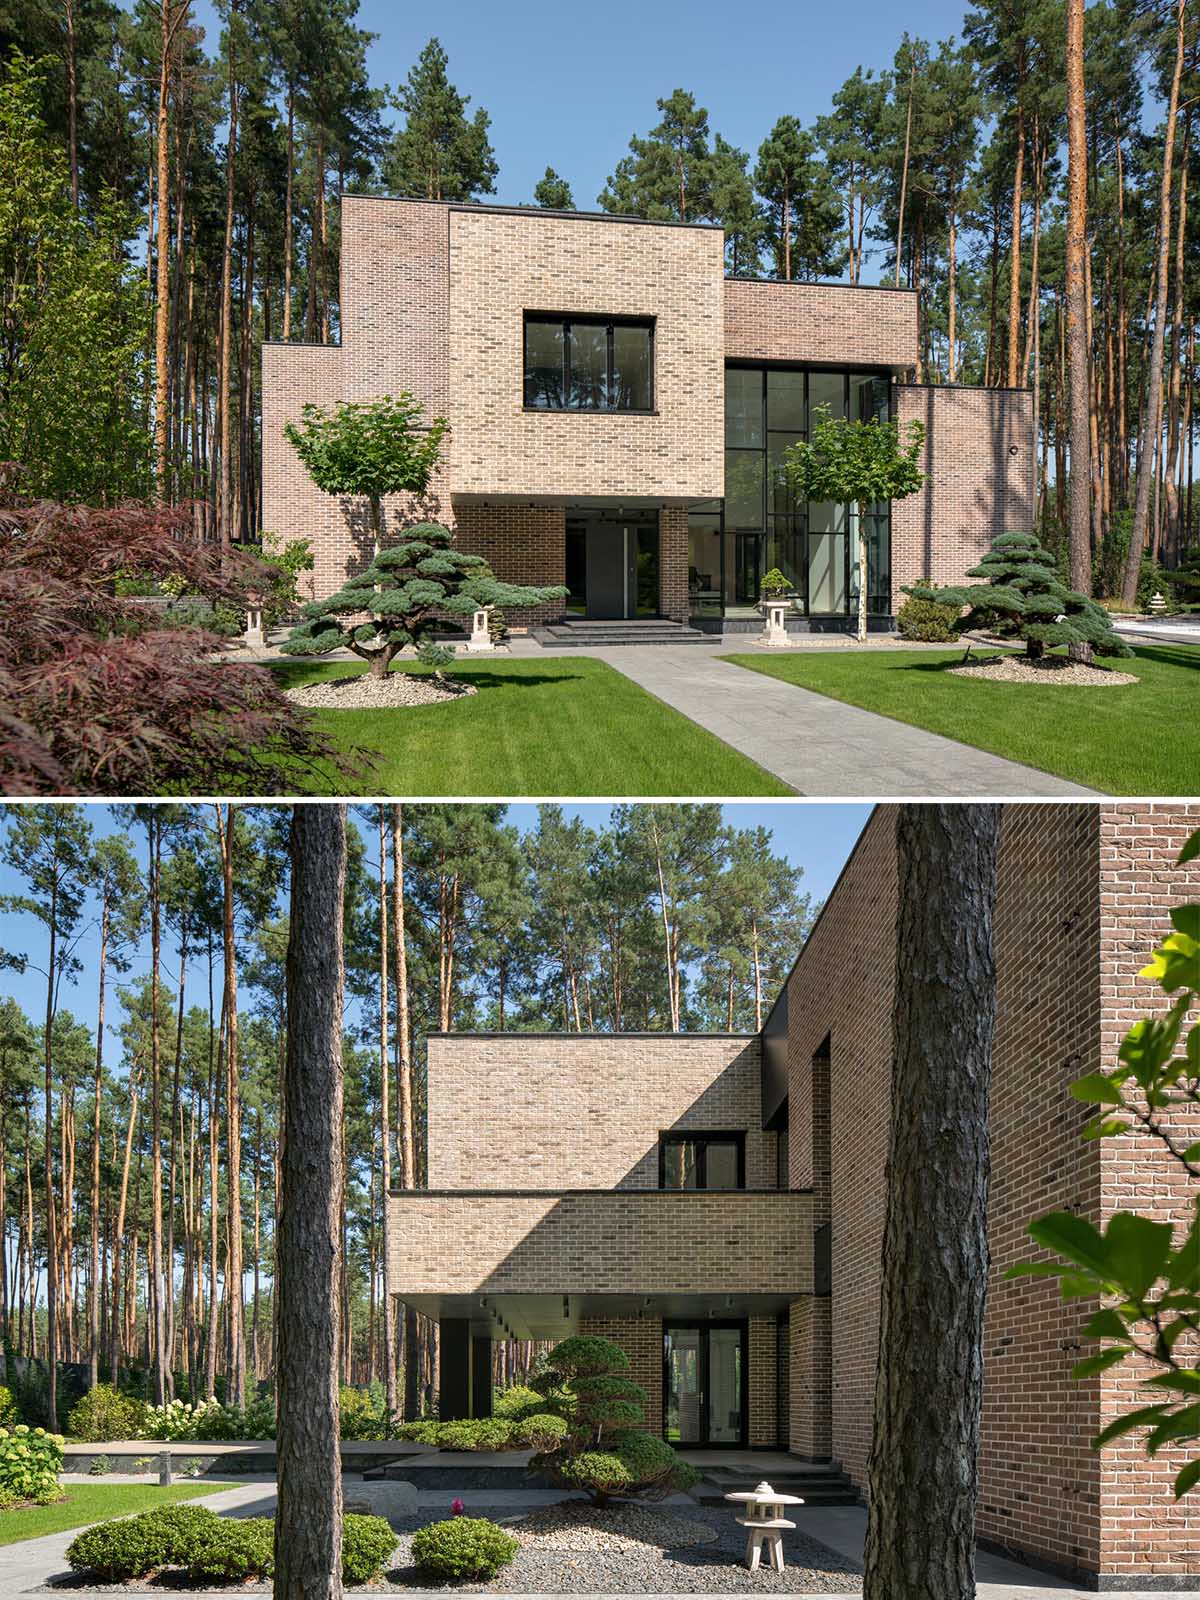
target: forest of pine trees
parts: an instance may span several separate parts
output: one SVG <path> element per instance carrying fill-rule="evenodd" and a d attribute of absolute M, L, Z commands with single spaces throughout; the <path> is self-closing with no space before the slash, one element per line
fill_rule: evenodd
<path fill-rule="evenodd" d="M 99 810 L 49 804 L 5 807 L 0 822 L 6 940 L 0 954 L 14 997 L 0 1002 L 0 1335 L 6 1355 L 75 1364 L 73 1393 L 102 1377 L 133 1385 L 156 1404 L 173 1394 L 246 1402 L 273 1373 L 272 1247 L 280 1179 L 280 1081 L 285 1043 L 289 808 L 266 805 L 128 805 Z M 380 1383 L 411 1416 L 425 1402 L 432 1379 L 434 1333 L 412 1314 L 393 1331 L 383 1312 L 384 1194 L 424 1183 L 424 1039 L 430 1030 L 755 1030 L 764 1019 L 815 913 L 795 867 L 775 852 L 768 829 L 731 826 L 717 805 L 618 806 L 598 829 L 547 805 L 523 834 L 500 805 L 414 806 L 362 805 L 351 827 L 345 910 L 347 980 L 341 1373 L 346 1384 Z M 500 1376 L 529 1351 L 499 1351 Z"/>
<path fill-rule="evenodd" d="M 0 456 L 24 464 L 27 492 L 101 502 L 139 495 L 194 502 L 197 530 L 209 537 L 252 542 L 260 534 L 259 350 L 263 339 L 337 341 L 338 201 L 348 189 L 472 201 L 497 194 L 498 158 L 490 140 L 486 82 L 460 93 L 443 47 L 433 38 L 394 92 L 370 86 L 371 37 L 356 22 L 357 0 L 220 0 L 221 37 L 204 38 L 187 0 L 15 0 L 0 12 L 0 273 L 7 312 L 0 352 Z M 1093 588 L 1114 595 L 1142 547 L 1169 567 L 1194 558 L 1198 222 L 1198 15 L 1184 0 L 1099 0 L 1085 11 L 1078 195 L 1086 207 L 1082 310 L 1087 395 L 1071 452 L 1067 226 L 1067 0 L 980 0 L 954 41 L 931 42 L 904 31 L 887 66 L 864 66 L 831 92 L 829 111 L 770 107 L 757 150 L 735 149 L 690 92 L 668 86 L 594 202 L 550 165 L 525 204 L 588 205 L 656 218 L 721 221 L 731 273 L 905 284 L 920 296 L 920 377 L 931 382 L 1032 386 L 1040 422 L 1040 532 L 1053 548 L 1065 546 L 1071 456 L 1087 458 Z"/>

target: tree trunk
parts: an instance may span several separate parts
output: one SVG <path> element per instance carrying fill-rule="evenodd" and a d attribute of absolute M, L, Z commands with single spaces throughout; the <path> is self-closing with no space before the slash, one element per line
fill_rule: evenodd
<path fill-rule="evenodd" d="M 1067 336 L 1069 367 L 1070 445 L 1070 575 L 1072 588 L 1088 596 L 1092 591 L 1091 518 L 1091 427 L 1087 289 L 1085 266 L 1087 215 L 1087 161 L 1084 71 L 1084 0 L 1066 0 L 1066 62 L 1069 162 L 1066 261 Z M 1084 644 L 1069 647 L 1072 658 L 1089 661 L 1092 647 Z"/>
<path fill-rule="evenodd" d="M 400 1183 L 403 1190 L 416 1188 L 415 1131 L 413 1105 L 407 964 L 403 840 L 403 806 L 395 803 L 392 810 L 393 890 L 392 932 L 395 945 L 396 1032 L 397 1078 L 399 1125 Z M 404 1357 L 404 1415 L 406 1420 L 415 1420 L 420 1413 L 417 1323 L 415 1310 L 409 1305 L 405 1312 Z M 389 1291 L 385 1256 L 385 1295 Z"/>
<path fill-rule="evenodd" d="M 865 1600 L 973 1600 L 983 1324 L 988 1265 L 986 1226 L 989 1162 L 987 1117 L 995 998 L 992 932 L 1000 806 L 911 804 L 901 807 L 897 827 L 899 878 L 891 1130 L 882 1272 L 881 1327 L 869 1476 L 870 1503 L 863 1589 Z"/>
<path fill-rule="evenodd" d="M 295 95 L 293 84 L 289 80 L 287 92 L 287 134 L 286 138 L 287 156 L 284 229 L 284 272 L 282 326 L 281 337 L 286 343 L 291 337 L 291 316 L 293 253 L 293 195 L 295 164 L 295 142 L 294 129 Z"/>
<path fill-rule="evenodd" d="M 99 1277 L 100 1263 L 100 1228 L 101 1156 L 100 1149 L 102 1102 L 103 1038 L 105 1014 L 105 990 L 110 908 L 107 886 L 102 895 L 96 1045 L 94 1073 L 90 1209 L 90 1262 L 88 1308 L 89 1348 L 89 1390 L 99 1382 L 100 1315 Z"/>
<path fill-rule="evenodd" d="M 76 9 L 74 0 L 64 0 L 66 88 L 68 131 L 68 154 L 72 205 L 75 211 L 79 211 L 78 113 L 78 79 Z"/>
<path fill-rule="evenodd" d="M 218 509 L 221 541 L 227 546 L 231 541 L 232 460 L 231 391 L 232 321 L 232 270 L 238 126 L 238 86 L 235 69 L 236 49 L 236 19 L 231 14 L 228 38 L 228 128 L 224 235 L 222 263 L 218 393 L 219 437 L 220 456 Z"/>
<path fill-rule="evenodd" d="M 380 1084 L 379 1127 L 381 1158 L 383 1283 L 383 1304 L 382 1308 L 385 1402 L 389 1416 L 396 1417 L 398 1410 L 395 1337 L 395 1309 L 391 1291 L 390 1255 L 391 1235 L 390 1209 L 391 1173 L 391 1151 L 388 1016 L 389 1005 L 387 860 L 388 842 L 384 807 L 380 805 L 378 814 L 380 949 Z M 373 1295 L 375 1278 L 372 1271 L 371 1280 Z M 372 1237 L 374 1226 L 374 1211 L 372 1207 Z"/>
<path fill-rule="evenodd" d="M 867 510 L 867 502 L 861 500 L 858 504 L 858 538 L 857 558 L 859 581 L 859 588 L 857 614 L 857 637 L 860 642 L 866 642 L 868 634 L 867 623 L 868 609 L 867 578 L 868 552 L 866 522 Z"/>
<path fill-rule="evenodd" d="M 903 237 L 909 167 L 916 64 L 915 50 L 910 43 L 910 73 L 902 170 L 896 233 L 894 286 L 900 287 Z"/>
<path fill-rule="evenodd" d="M 1121 598 L 1131 607 L 1136 599 L 1142 554 L 1145 545 L 1155 460 L 1161 429 L 1162 405 L 1162 376 L 1168 288 L 1168 270 L 1171 230 L 1171 194 L 1175 133 L 1185 52 L 1186 0 L 1177 0 L 1176 52 L 1166 122 L 1160 196 L 1156 275 L 1156 304 L 1148 374 L 1141 420 L 1141 432 L 1133 523 Z"/>
<path fill-rule="evenodd" d="M 338 1288 L 340 1270 L 339 1201 L 343 1179 L 343 1072 L 342 1067 L 343 909 L 346 869 L 345 806 L 302 804 L 294 807 L 291 830 L 292 884 L 287 966 L 287 1046 L 284 1097 L 288 1135 L 284 1150 L 282 1212 L 278 1224 L 277 1292 L 280 1298 L 278 1365 L 278 1495 L 273 1593 L 278 1600 L 339 1600 L 341 1593 L 342 1484 L 340 1467 L 337 1360 Z"/>
<path fill-rule="evenodd" d="M 151 1223 L 148 1265 L 149 1306 L 147 1330 L 154 1370 L 155 1404 L 164 1405 L 167 1399 L 167 1371 L 164 1345 L 165 1341 L 161 1135 L 161 1059 L 159 1018 L 160 998 L 161 911 L 160 880 L 162 818 L 159 809 L 152 806 L 149 810 L 149 894 L 151 937 L 151 1140 L 150 1155 Z"/>
<path fill-rule="evenodd" d="M 1019 97 L 1016 108 L 1016 151 L 1012 203 L 1007 381 L 1008 388 L 1017 388 L 1019 371 L 1022 192 L 1025 145 L 1023 108 Z M 1023 91 L 1023 72 L 1018 85 L 1018 97 Z"/>
<path fill-rule="evenodd" d="M 46 1214 L 47 1308 L 47 1355 L 48 1377 L 47 1410 L 49 1432 L 57 1433 L 57 1335 L 58 1331 L 57 1236 L 52 1154 L 53 1132 L 53 1029 L 58 958 L 57 951 L 58 884 L 56 875 L 51 893 L 49 913 L 49 945 L 44 1033 L 44 1190 Z"/>
<path fill-rule="evenodd" d="M 225 1043 L 225 1072 L 228 1204 L 227 1211 L 228 1269 L 226 1276 L 226 1297 L 228 1317 L 229 1400 L 239 1407 L 245 1403 L 245 1369 L 240 1178 L 240 1092 L 237 1009 L 237 986 L 233 860 L 235 819 L 231 804 L 226 806 L 224 825 L 221 820 L 221 806 L 216 806 L 223 881 L 223 928 Z"/>

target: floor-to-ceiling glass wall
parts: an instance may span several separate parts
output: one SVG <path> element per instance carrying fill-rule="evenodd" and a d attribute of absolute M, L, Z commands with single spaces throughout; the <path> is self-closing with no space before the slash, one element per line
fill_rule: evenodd
<path fill-rule="evenodd" d="M 787 450 L 808 434 L 819 414 L 864 420 L 889 414 L 890 382 L 886 374 L 833 369 L 740 365 L 727 368 L 725 399 L 725 499 L 693 507 L 689 514 L 689 580 L 692 621 L 711 627 L 723 619 L 757 619 L 764 592 L 790 599 L 798 611 L 813 617 L 850 617 L 857 611 L 858 510 L 853 506 L 796 502 L 785 469 Z M 879 615 L 890 611 L 890 506 L 882 501 L 868 513 L 868 610 Z"/>

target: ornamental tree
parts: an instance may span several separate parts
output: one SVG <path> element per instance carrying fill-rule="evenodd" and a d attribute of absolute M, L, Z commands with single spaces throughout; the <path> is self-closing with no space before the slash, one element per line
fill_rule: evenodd
<path fill-rule="evenodd" d="M 1133 653 L 1113 628 L 1108 612 L 1096 601 L 1066 586 L 1058 576 L 1055 557 L 1041 545 L 1035 534 L 1017 532 L 997 536 L 987 556 L 966 575 L 986 580 L 976 585 L 937 587 L 918 585 L 905 590 L 918 598 L 971 608 L 954 626 L 959 633 L 982 630 L 1025 642 L 1027 661 L 1040 660 L 1047 646 L 1085 644 L 1103 656 L 1124 657 Z"/>
<path fill-rule="evenodd" d="M 645 1390 L 627 1378 L 628 1355 L 614 1342 L 595 1336 L 573 1336 L 559 1343 L 551 1353 L 544 1382 L 563 1387 L 569 1397 L 564 1409 L 568 1412 L 566 1436 L 557 1447 L 534 1458 L 532 1465 L 563 1485 L 585 1491 L 597 1507 L 605 1507 L 614 1496 L 658 1498 L 672 1491 L 689 1489 L 699 1476 L 665 1441 L 644 1430 Z"/>
<path fill-rule="evenodd" d="M 903 445 L 898 423 L 875 417 L 865 422 L 829 416 L 829 407 L 819 407 L 810 438 L 791 447 L 785 455 L 785 470 L 794 492 L 801 500 L 855 504 L 858 518 L 858 609 L 857 638 L 866 641 L 868 597 L 866 517 L 870 503 L 903 499 L 919 491 L 926 479 L 918 464 L 926 436 L 924 425 L 915 420 L 908 422 Z"/>
<path fill-rule="evenodd" d="M 374 554 L 379 552 L 383 495 L 398 493 L 424 495 L 439 457 L 441 441 L 448 425 L 444 418 L 436 418 L 425 427 L 420 424 L 425 409 L 409 392 L 365 402 L 340 403 L 329 411 L 310 403 L 303 406 L 301 426 L 288 422 L 282 430 L 318 487 L 329 494 L 367 497 Z"/>
<path fill-rule="evenodd" d="M 401 543 L 379 550 L 371 564 L 327 598 L 305 605 L 302 620 L 281 647 L 285 654 L 316 657 L 344 647 L 370 664 L 371 676 L 384 677 L 398 651 L 412 645 L 426 664 L 439 667 L 449 664 L 453 652 L 434 643 L 433 634 L 450 617 L 467 617 L 484 608 L 530 606 L 565 597 L 569 591 L 560 586 L 532 587 L 507 584 L 497 578 L 484 558 L 456 549 L 450 531 L 439 524 L 423 523 L 410 527 Z"/>

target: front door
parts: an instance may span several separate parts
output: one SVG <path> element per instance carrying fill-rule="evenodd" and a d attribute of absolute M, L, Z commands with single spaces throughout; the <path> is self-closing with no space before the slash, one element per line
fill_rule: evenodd
<path fill-rule="evenodd" d="M 680 1447 L 741 1447 L 747 1444 L 747 1323 L 740 1321 L 697 1324 L 664 1323 L 663 1408 L 664 1439 Z"/>
<path fill-rule="evenodd" d="M 566 525 L 568 586 L 572 592 L 567 609 L 599 621 L 659 615 L 659 535 L 657 511 L 599 512 L 568 516 Z"/>

